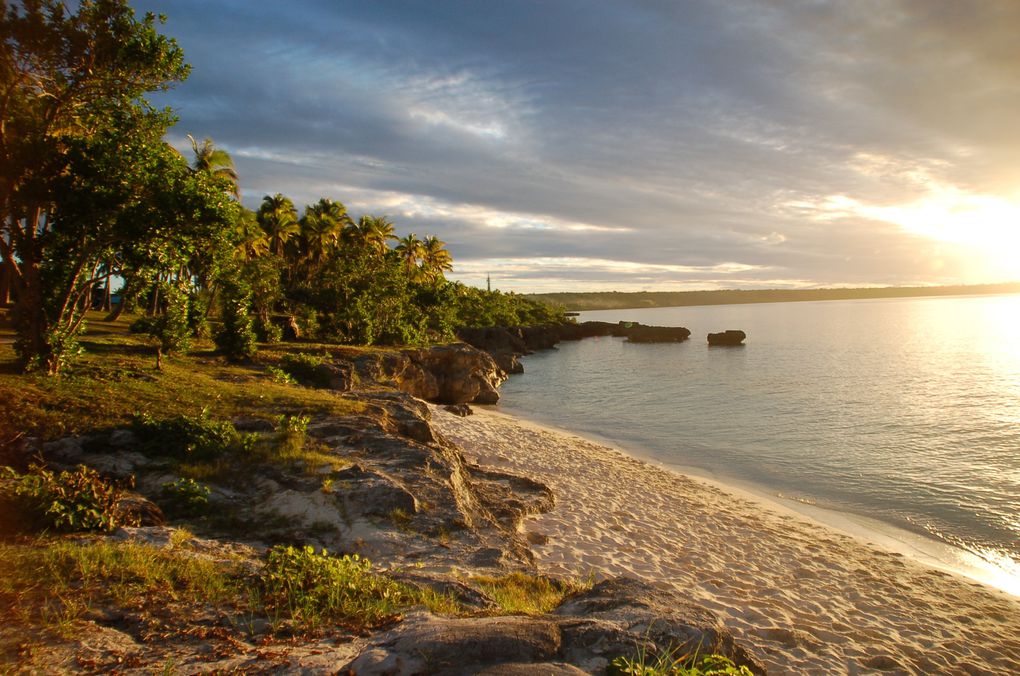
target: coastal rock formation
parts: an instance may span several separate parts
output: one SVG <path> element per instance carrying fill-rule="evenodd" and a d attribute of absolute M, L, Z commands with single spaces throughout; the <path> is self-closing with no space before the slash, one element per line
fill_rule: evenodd
<path fill-rule="evenodd" d="M 623 322 L 615 323 L 591 321 L 579 323 L 570 322 L 522 327 L 465 328 L 458 330 L 458 338 L 471 346 L 489 353 L 505 373 L 522 373 L 523 368 L 518 361 L 518 356 L 530 354 L 535 351 L 554 348 L 560 341 L 574 341 L 592 337 L 604 336 L 623 337 L 636 343 L 683 342 L 689 338 L 691 332 L 683 327 L 665 327 L 649 326 L 633 322 Z"/>
<path fill-rule="evenodd" d="M 600 583 L 587 592 L 568 599 L 550 615 L 535 617 L 444 618 L 417 612 L 391 630 L 374 638 L 361 654 L 343 668 L 362 675 L 425 673 L 453 676 L 471 674 L 565 674 L 604 673 L 614 658 L 633 656 L 640 650 L 648 654 L 673 650 L 678 655 L 695 652 L 724 654 L 740 666 L 746 666 L 755 674 L 766 673 L 759 659 L 737 644 L 713 613 L 694 605 L 672 589 L 627 578 L 614 578 Z"/>
<path fill-rule="evenodd" d="M 745 332 L 740 330 L 725 330 L 727 331 L 716 333 L 708 333 L 707 340 L 709 345 L 718 346 L 736 346 L 742 344 L 746 337 Z"/>
<path fill-rule="evenodd" d="M 401 391 L 421 399 L 441 404 L 495 404 L 499 398 L 498 388 L 506 379 L 507 371 L 501 368 L 490 354 L 464 343 L 455 343 L 427 348 L 414 348 L 391 352 L 373 353 L 355 358 L 354 367 L 360 380 L 390 385 Z"/>
<path fill-rule="evenodd" d="M 682 342 L 688 339 L 691 333 L 687 328 L 681 327 L 669 327 L 647 326 L 639 324 L 635 324 L 626 328 L 625 334 L 629 342 L 636 343 L 653 343 Z"/>

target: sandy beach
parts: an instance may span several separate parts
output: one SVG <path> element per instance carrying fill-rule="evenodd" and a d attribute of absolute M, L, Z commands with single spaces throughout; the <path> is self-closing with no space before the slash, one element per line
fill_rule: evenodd
<path fill-rule="evenodd" d="M 463 419 L 434 406 L 434 426 L 479 464 L 531 476 L 550 485 L 557 503 L 551 512 L 528 519 L 526 528 L 543 571 L 562 575 L 594 571 L 598 577 L 625 575 L 671 584 L 719 615 L 744 645 L 755 648 L 773 674 L 1020 674 L 1020 599 L 963 577 L 935 569 L 743 494 L 637 460 L 605 445 L 483 409 Z"/>

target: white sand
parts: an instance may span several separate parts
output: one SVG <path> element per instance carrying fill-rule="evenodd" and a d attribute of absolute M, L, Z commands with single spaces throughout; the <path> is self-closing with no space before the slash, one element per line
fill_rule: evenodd
<path fill-rule="evenodd" d="M 1020 599 L 989 587 L 921 564 L 894 552 L 881 550 L 789 511 L 769 506 L 735 492 L 633 459 L 607 446 L 483 409 L 464 419 L 434 407 L 435 427 L 479 464 L 531 476 L 548 484 L 554 491 L 557 506 L 549 513 L 529 519 L 526 529 L 549 537 L 547 543 L 533 546 L 543 570 L 552 573 L 596 572 L 599 577 L 625 575 L 671 584 L 689 594 L 692 600 L 715 611 L 743 644 L 756 647 L 772 674 L 848 674 L 881 673 L 938 674 L 1020 674 Z"/>

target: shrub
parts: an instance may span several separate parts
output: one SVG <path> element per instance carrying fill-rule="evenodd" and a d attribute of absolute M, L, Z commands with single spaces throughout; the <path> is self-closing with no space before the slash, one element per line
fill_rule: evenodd
<path fill-rule="evenodd" d="M 56 474 L 37 465 L 32 465 L 27 473 L 20 474 L 8 467 L 0 467 L 0 524 L 5 530 L 16 531 L 26 529 L 51 529 L 70 532 L 95 530 L 109 532 L 122 525 L 137 525 L 137 520 L 124 513 L 119 504 L 123 491 L 121 487 L 102 478 L 96 470 L 83 466 Z"/>
<path fill-rule="evenodd" d="M 227 453 L 246 453 L 251 451 L 255 442 L 254 435 L 240 434 L 231 422 L 212 420 L 205 411 L 199 416 L 181 415 L 159 421 L 146 414 L 137 417 L 134 423 L 134 430 L 142 442 L 142 450 L 148 454 L 165 456 L 180 460 L 201 461 L 212 460 Z"/>
<path fill-rule="evenodd" d="M 223 326 L 215 337 L 215 343 L 229 358 L 240 360 L 249 359 L 257 353 L 256 337 L 254 329 L 254 322 L 249 312 L 251 301 L 251 292 L 244 284 L 231 280 L 224 284 L 222 307 Z"/>
<path fill-rule="evenodd" d="M 275 382 L 285 384 L 296 384 L 297 382 L 289 373 L 279 368 L 272 366 L 267 366 L 265 370 L 267 375 Z"/>
<path fill-rule="evenodd" d="M 189 516 L 195 516 L 200 515 L 208 511 L 209 503 L 210 488 L 189 478 L 181 478 L 176 481 L 164 483 L 161 488 L 162 502 L 165 510 L 172 515 Z"/>
<path fill-rule="evenodd" d="M 277 546 L 269 551 L 262 577 L 266 607 L 285 615 L 306 628 L 314 628 L 326 622 L 342 622 L 361 627 L 379 626 L 394 620 L 400 609 L 419 604 L 433 605 L 425 592 L 400 583 L 373 571 L 370 562 L 356 555 L 339 557 L 330 555 L 324 550 L 317 554 L 312 547 Z M 445 598 L 447 609 L 456 604 Z"/>
<path fill-rule="evenodd" d="M 326 362 L 326 356 L 305 353 L 285 354 L 281 363 L 282 370 L 300 383 L 317 387 L 327 387 L 329 383 L 329 375 L 318 368 Z"/>

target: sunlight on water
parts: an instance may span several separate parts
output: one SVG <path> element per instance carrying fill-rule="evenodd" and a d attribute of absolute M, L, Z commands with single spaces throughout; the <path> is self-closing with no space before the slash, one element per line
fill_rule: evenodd
<path fill-rule="evenodd" d="M 949 544 L 987 573 L 981 579 L 1020 592 L 1020 307 L 1020 295 L 794 303 L 588 312 L 580 318 L 689 327 L 693 339 L 681 345 L 639 345 L 607 338 L 560 344 L 560 349 L 525 357 L 526 372 L 503 385 L 503 406 L 574 431 L 602 436 L 673 466 L 688 467 L 828 509 L 857 514 Z M 747 344 L 739 348 L 708 348 L 705 334 L 731 328 L 747 331 Z"/>

